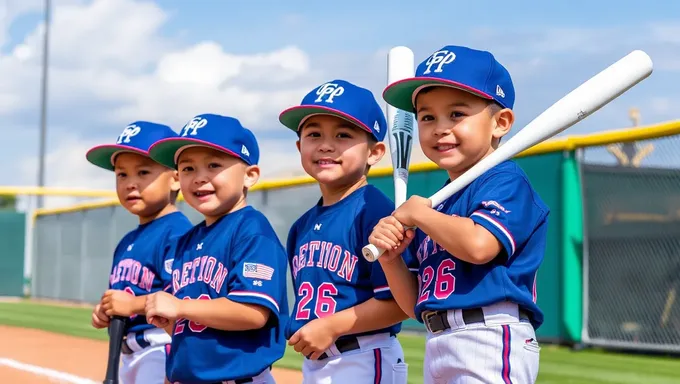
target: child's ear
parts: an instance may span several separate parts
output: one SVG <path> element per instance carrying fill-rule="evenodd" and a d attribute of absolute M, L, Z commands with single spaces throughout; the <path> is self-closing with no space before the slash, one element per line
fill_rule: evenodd
<path fill-rule="evenodd" d="M 260 170 L 259 166 L 255 165 L 250 165 L 252 166 L 247 166 L 244 175 L 244 187 L 249 189 L 255 185 L 258 181 L 260 176 Z"/>
<path fill-rule="evenodd" d="M 384 142 L 377 142 L 373 144 L 369 144 L 369 150 L 368 165 L 373 166 L 379 162 L 385 154 L 386 150 L 386 146 Z"/>
<path fill-rule="evenodd" d="M 171 191 L 174 192 L 179 192 L 180 188 L 180 184 L 179 180 L 178 171 L 174 170 L 172 171 L 171 180 Z"/>
<path fill-rule="evenodd" d="M 296 142 L 296 146 L 299 152 L 300 152 L 300 140 L 297 140 Z"/>
<path fill-rule="evenodd" d="M 514 113 L 511 109 L 505 108 L 495 113 L 492 118 L 495 125 L 492 131 L 493 138 L 500 139 L 508 133 L 511 129 L 515 118 Z"/>

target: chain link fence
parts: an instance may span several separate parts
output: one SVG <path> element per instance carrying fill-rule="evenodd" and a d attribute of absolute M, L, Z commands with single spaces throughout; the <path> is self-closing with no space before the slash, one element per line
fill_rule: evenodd
<path fill-rule="evenodd" d="M 113 251 L 119 240 L 129 231 L 137 227 L 136 217 L 130 214 L 120 205 L 86 209 L 70 212 L 37 216 L 34 232 L 31 294 L 34 297 L 88 303 L 98 303 L 102 293 L 107 289 Z M 304 185 L 295 187 L 272 190 L 260 190 L 249 193 L 248 199 L 250 204 L 264 213 L 272 224 L 280 240 L 285 244 L 291 220 L 298 217 L 308 209 L 320 198 L 318 185 Z M 184 202 L 179 202 L 178 207 L 195 225 L 204 218 Z M 288 275 L 289 293 L 289 306 L 294 302 L 291 279 Z"/>
<path fill-rule="evenodd" d="M 583 341 L 588 344 L 641 350 L 680 351 L 680 301 L 676 297 L 680 288 L 680 168 L 679 135 L 641 142 L 619 144 L 583 149 L 581 165 L 584 209 L 584 302 Z"/>

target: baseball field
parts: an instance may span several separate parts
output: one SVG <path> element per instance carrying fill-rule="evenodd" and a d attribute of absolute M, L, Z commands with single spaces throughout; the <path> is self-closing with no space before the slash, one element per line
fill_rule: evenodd
<path fill-rule="evenodd" d="M 0 302 L 0 377 L 3 383 L 65 383 L 84 384 L 101 383 L 104 376 L 108 347 L 106 331 L 93 329 L 90 325 L 91 308 L 86 307 L 21 300 Z M 564 347 L 544 345 L 541 351 L 541 362 L 538 383 L 547 384 L 588 383 L 592 384 L 633 383 L 661 384 L 675 382 L 680 372 L 680 358 L 630 355 L 592 350 L 574 351 Z M 422 358 L 424 343 L 422 335 L 404 333 L 400 337 L 409 365 L 409 383 L 422 383 Z M 279 383 L 301 383 L 299 370 L 302 360 L 298 354 L 291 350 L 275 365 L 275 376 Z"/>

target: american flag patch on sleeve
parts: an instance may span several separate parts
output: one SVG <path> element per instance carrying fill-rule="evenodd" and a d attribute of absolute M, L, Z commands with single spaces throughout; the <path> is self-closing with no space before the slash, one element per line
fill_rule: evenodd
<path fill-rule="evenodd" d="M 274 269 L 266 265 L 258 263 L 244 263 L 243 270 L 243 277 L 250 278 L 266 280 L 271 280 L 274 272 Z"/>

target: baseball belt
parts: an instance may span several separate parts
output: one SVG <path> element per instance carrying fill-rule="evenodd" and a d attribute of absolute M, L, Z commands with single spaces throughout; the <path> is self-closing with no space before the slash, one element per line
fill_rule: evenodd
<path fill-rule="evenodd" d="M 447 310 L 440 310 L 438 311 L 431 311 L 423 313 L 422 317 L 424 324 L 429 331 L 434 334 L 442 332 L 451 328 L 447 316 Z M 473 308 L 469 309 L 462 309 L 462 315 L 463 321 L 466 325 L 470 324 L 483 322 L 485 321 L 483 309 L 481 308 Z M 530 321 L 529 313 L 520 307 L 519 312 L 519 316 L 520 320 Z"/>

